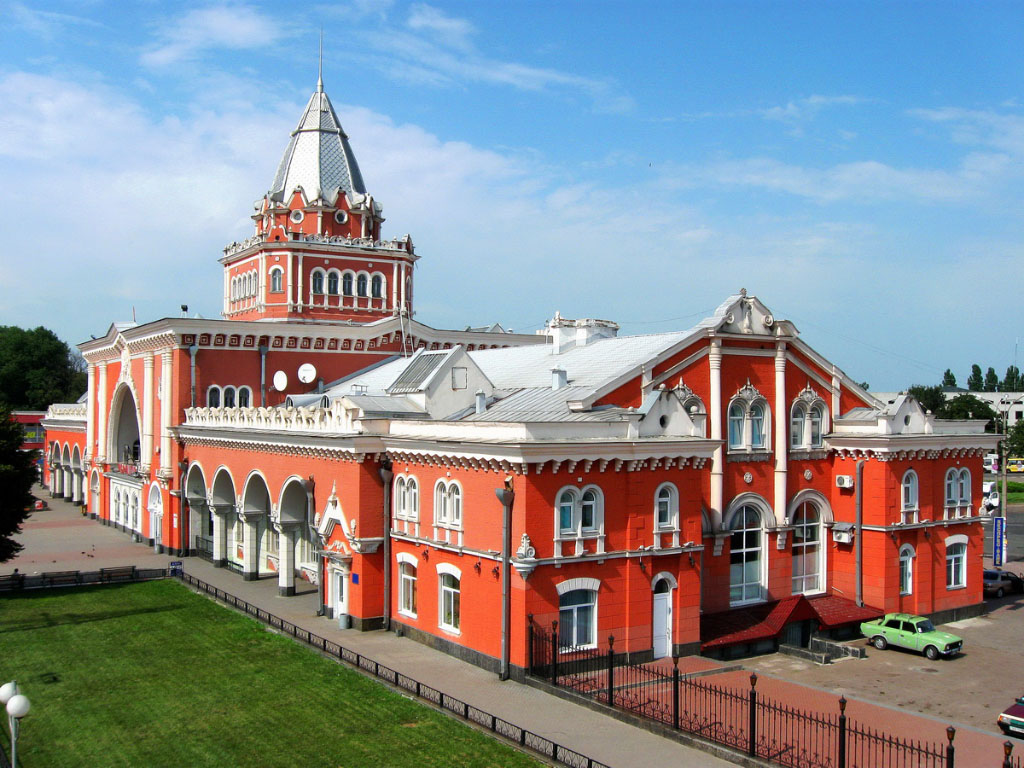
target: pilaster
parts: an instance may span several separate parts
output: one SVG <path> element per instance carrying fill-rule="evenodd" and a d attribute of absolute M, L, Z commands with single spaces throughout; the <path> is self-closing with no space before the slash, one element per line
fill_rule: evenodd
<path fill-rule="evenodd" d="M 711 439 L 719 441 L 712 457 L 710 497 L 710 510 L 712 531 L 720 531 L 722 524 L 724 485 L 724 447 L 722 443 L 722 408 L 721 375 L 722 354 L 721 341 L 712 338 L 709 349 L 710 399 Z"/>

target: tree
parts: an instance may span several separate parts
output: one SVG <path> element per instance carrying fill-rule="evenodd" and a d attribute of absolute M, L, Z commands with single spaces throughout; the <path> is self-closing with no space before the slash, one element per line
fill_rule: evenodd
<path fill-rule="evenodd" d="M 934 414 L 939 414 L 944 407 L 946 403 L 941 386 L 912 385 L 907 391 L 926 411 L 930 411 Z"/>
<path fill-rule="evenodd" d="M 21 524 L 31 513 L 31 507 L 34 499 L 31 490 L 37 476 L 35 465 L 36 451 L 22 451 L 23 431 L 21 425 L 11 420 L 10 409 L 0 405 L 0 563 L 10 560 L 22 549 L 22 545 L 10 537 L 20 532 Z"/>
<path fill-rule="evenodd" d="M 1015 365 L 1010 365 L 1007 369 L 1004 379 L 1000 387 L 1000 391 L 1005 392 L 1020 392 L 1023 383 L 1019 368 Z"/>
<path fill-rule="evenodd" d="M 967 386 L 970 391 L 983 391 L 983 380 L 981 368 L 978 364 L 972 365 L 971 373 L 967 380 Z"/>
<path fill-rule="evenodd" d="M 999 379 L 993 367 L 989 367 L 985 375 L 983 390 L 987 392 L 993 392 L 997 391 L 999 384 Z"/>
<path fill-rule="evenodd" d="M 956 380 L 955 376 L 951 370 L 947 368 L 943 374 L 942 387 L 956 387 Z"/>
<path fill-rule="evenodd" d="M 1018 420 L 1014 426 L 1008 430 L 1006 439 L 1004 443 L 1005 451 L 1004 456 L 1011 457 L 1017 457 L 1024 456 L 1024 420 Z"/>
<path fill-rule="evenodd" d="M 44 410 L 53 402 L 75 402 L 87 388 L 84 361 L 51 331 L 43 327 L 28 330 L 13 326 L 0 326 L 0 401 L 13 410 Z"/>
<path fill-rule="evenodd" d="M 939 418 L 952 419 L 987 419 L 986 431 L 995 431 L 995 421 L 998 415 L 994 408 L 987 402 L 974 395 L 965 393 L 945 402 L 939 410 L 934 412 Z"/>

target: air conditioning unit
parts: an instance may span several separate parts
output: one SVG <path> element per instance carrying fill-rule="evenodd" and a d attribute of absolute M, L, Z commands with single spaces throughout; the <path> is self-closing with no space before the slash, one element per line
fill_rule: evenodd
<path fill-rule="evenodd" d="M 854 477 L 850 475 L 837 475 L 835 478 L 836 488 L 854 488 Z"/>
<path fill-rule="evenodd" d="M 854 531 L 852 529 L 833 529 L 833 540 L 837 543 L 848 544 L 852 543 Z"/>

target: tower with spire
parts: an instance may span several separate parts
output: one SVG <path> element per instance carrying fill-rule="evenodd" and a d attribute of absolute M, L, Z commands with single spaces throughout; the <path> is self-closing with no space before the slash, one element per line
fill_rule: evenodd
<path fill-rule="evenodd" d="M 220 260 L 224 268 L 223 316 L 227 319 L 367 323 L 393 316 L 412 317 L 413 270 L 417 257 L 410 237 L 381 239 L 382 208 L 366 188 L 349 140 L 323 87 L 322 75 L 291 137 L 268 192 L 254 205 L 255 234 L 246 240 L 229 244 Z"/>

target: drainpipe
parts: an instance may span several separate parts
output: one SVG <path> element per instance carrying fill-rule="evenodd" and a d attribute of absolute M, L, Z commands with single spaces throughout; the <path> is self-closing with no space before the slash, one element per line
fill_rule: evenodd
<path fill-rule="evenodd" d="M 196 361 L 198 349 L 198 344 L 193 343 L 188 349 L 191 358 L 190 365 L 191 397 L 191 406 L 192 408 L 196 407 Z"/>
<path fill-rule="evenodd" d="M 859 459 L 856 464 L 855 499 L 856 512 L 855 533 L 855 559 L 856 603 L 858 607 L 863 607 L 863 534 L 863 492 L 862 488 L 864 459 Z"/>
<path fill-rule="evenodd" d="M 266 407 L 266 358 L 268 351 L 268 347 L 265 343 L 258 346 L 258 350 L 260 355 L 260 394 L 261 398 L 260 403 L 261 407 Z"/>
<path fill-rule="evenodd" d="M 383 482 L 383 542 L 384 574 L 383 629 L 389 632 L 391 625 L 391 572 L 392 568 L 391 557 L 390 499 L 391 487 L 393 476 L 392 463 L 389 458 L 384 457 L 379 468 L 379 474 Z"/>
<path fill-rule="evenodd" d="M 511 606 L 510 583 L 510 562 L 511 540 L 512 512 L 515 494 L 512 485 L 512 476 L 506 476 L 503 487 L 495 490 L 496 495 L 503 507 L 502 552 L 502 603 L 501 626 L 501 657 L 499 679 L 503 681 L 510 678 L 510 620 Z"/>

